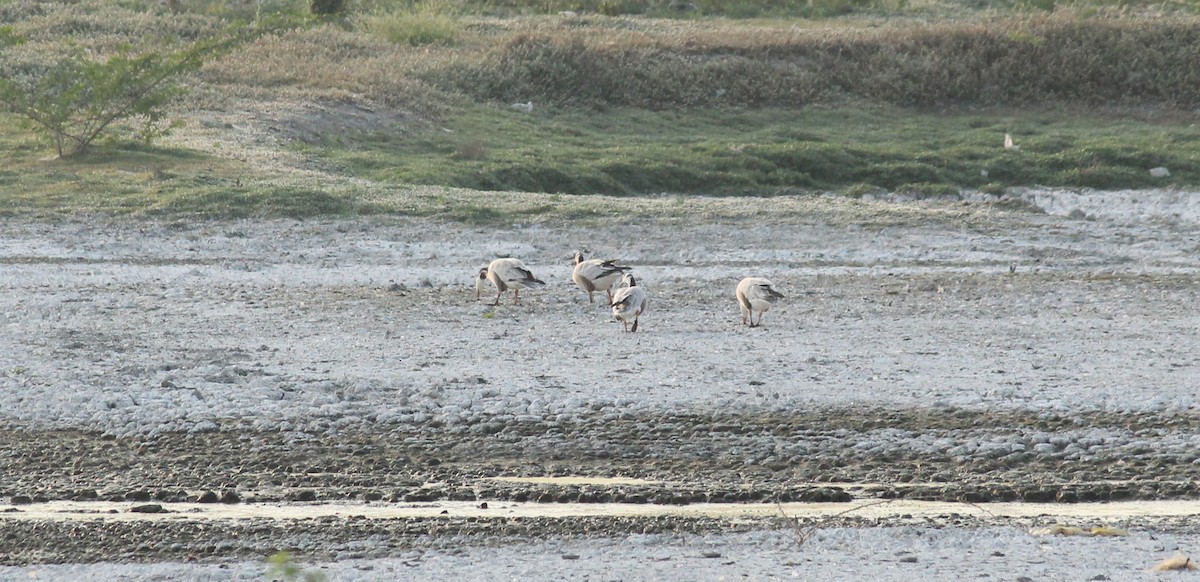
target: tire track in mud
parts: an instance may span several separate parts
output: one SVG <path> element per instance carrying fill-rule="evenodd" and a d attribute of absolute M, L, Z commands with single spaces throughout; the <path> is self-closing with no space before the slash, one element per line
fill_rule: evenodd
<path fill-rule="evenodd" d="M 89 432 L 4 430 L 0 436 L 0 511 L 21 512 L 51 500 L 100 500 L 144 507 L 164 502 L 241 503 L 292 502 L 301 505 L 342 502 L 404 505 L 445 501 L 646 504 L 829 502 L 899 499 L 972 502 L 984 510 L 993 501 L 1086 501 L 1186 499 L 1200 495 L 1200 465 L 1192 438 L 1200 432 L 1200 418 L 1191 415 L 1043 414 L 957 410 L 860 410 L 585 419 L 575 422 L 498 420 L 467 426 L 413 426 L 390 431 L 323 434 L 223 431 L 121 439 Z M 99 508 L 94 519 L 43 520 L 0 519 L 1 563 L 260 559 L 283 547 L 330 559 L 394 556 L 419 548 L 459 548 L 565 535 L 729 532 L 784 525 L 778 517 L 756 519 L 674 515 L 655 516 L 493 517 L 444 515 L 436 518 L 372 519 L 354 515 L 285 519 L 198 520 L 179 513 L 150 525 L 106 518 Z M 804 521 L 822 526 L 887 524 L 896 520 L 847 516 Z M 973 525 L 980 519 L 950 516 L 927 519 L 928 524 Z M 1186 519 L 1154 519 L 1156 527 L 1188 527 Z M 522 477 L 622 477 L 612 480 L 522 479 Z M 789 456 L 788 443 L 808 451 Z"/>
<path fill-rule="evenodd" d="M 322 434 L 221 431 L 121 439 L 77 431 L 4 431 L 0 470 L 0 499 L 56 500 L 77 499 L 192 501 L 234 490 L 242 501 L 387 500 L 392 502 L 489 499 L 526 501 L 659 503 L 793 501 L 844 501 L 854 498 L 906 498 L 955 501 L 1079 501 L 1177 499 L 1200 493 L 1200 419 L 1192 415 L 1042 414 L 948 410 L 835 410 L 804 413 L 702 414 L 587 418 L 577 422 L 537 421 L 495 418 L 467 425 L 411 426 L 384 431 Z M 543 476 L 625 477 L 649 480 L 647 484 L 583 485 L 488 481 L 493 477 L 539 477 Z"/>

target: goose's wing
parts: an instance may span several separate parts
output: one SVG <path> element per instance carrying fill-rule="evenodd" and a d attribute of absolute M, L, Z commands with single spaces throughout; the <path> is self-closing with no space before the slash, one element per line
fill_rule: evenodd
<path fill-rule="evenodd" d="M 774 289 L 770 281 L 762 278 L 749 278 L 739 283 L 738 290 L 747 300 L 774 302 L 784 296 Z"/>
<path fill-rule="evenodd" d="M 508 283 L 533 283 L 544 284 L 544 282 L 536 278 L 530 270 L 522 263 L 518 260 L 514 259 L 504 259 L 493 263 L 493 270 L 499 278 Z"/>
<path fill-rule="evenodd" d="M 593 260 L 582 263 L 578 266 L 579 273 L 583 276 L 592 281 L 597 281 L 602 279 L 617 278 L 629 269 L 628 267 L 619 266 L 611 261 L 605 261 Z"/>
<path fill-rule="evenodd" d="M 640 287 L 624 287 L 619 289 L 614 293 L 612 305 L 615 310 L 639 310 L 644 312 L 647 301 L 644 290 Z"/>
<path fill-rule="evenodd" d="M 522 266 L 515 269 L 519 275 L 519 279 L 521 282 L 528 283 L 544 284 L 544 281 L 539 279 L 526 267 Z"/>
<path fill-rule="evenodd" d="M 773 301 L 781 299 L 784 299 L 784 294 L 780 293 L 769 283 L 761 283 L 758 289 L 763 295 L 763 299 L 769 301 Z"/>

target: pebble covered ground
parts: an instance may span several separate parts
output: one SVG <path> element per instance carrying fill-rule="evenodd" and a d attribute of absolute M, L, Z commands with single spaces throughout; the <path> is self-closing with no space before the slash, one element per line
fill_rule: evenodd
<path fill-rule="evenodd" d="M 676 549 L 712 539 L 782 557 L 778 520 L 631 518 L 382 522 L 328 519 L 200 524 L 184 519 L 145 526 L 106 520 L 60 522 L 14 519 L 25 507 L 56 500 L 108 500 L 143 505 L 159 502 L 419 503 L 442 500 L 681 504 L 697 502 L 856 501 L 897 498 L 986 502 L 1195 499 L 1200 471 L 1200 320 L 1197 309 L 1200 224 L 1189 207 L 1119 212 L 1077 192 L 1051 199 L 1037 191 L 1019 203 L 810 200 L 787 202 L 811 210 L 744 216 L 725 212 L 727 201 L 697 201 L 680 216 L 530 223 L 501 228 L 405 218 L 197 223 L 121 220 L 5 221 L 0 229 L 0 430 L 0 513 L 0 562 L 26 569 L 0 571 L 23 579 L 40 564 L 65 562 L 196 563 L 196 577 L 234 572 L 286 545 L 315 560 L 383 560 L 331 569 L 338 579 L 371 578 L 362 567 L 392 567 L 410 551 L 435 552 L 442 564 L 515 547 L 539 552 L 563 537 L 599 551 L 634 536 L 667 535 Z M 592 256 L 617 256 L 634 267 L 651 300 L 637 334 L 628 334 L 570 281 L 570 255 L 577 248 Z M 944 536 L 946 526 L 973 540 L 1013 524 L 968 522 L 921 525 L 828 522 L 828 530 L 861 542 L 861 552 L 892 551 L 889 534 Z M 477 267 L 499 255 L 519 256 L 548 284 L 492 306 L 474 296 Z M 743 328 L 732 290 L 738 278 L 766 276 L 787 296 L 756 329 Z M 642 478 L 637 484 L 579 484 L 491 481 L 490 477 L 570 476 Z M 1135 523 L 1144 536 L 1192 535 L 1181 522 Z M 950 558 L 916 562 L 923 576 L 942 577 Z M 508 577 L 521 578 L 519 563 L 492 556 Z M 791 576 L 777 559 L 770 575 Z"/>

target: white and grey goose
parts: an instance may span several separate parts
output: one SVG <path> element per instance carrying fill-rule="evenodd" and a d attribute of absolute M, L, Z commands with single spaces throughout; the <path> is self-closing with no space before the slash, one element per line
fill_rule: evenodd
<path fill-rule="evenodd" d="M 535 285 L 545 285 L 544 281 L 536 278 L 530 270 L 520 260 L 513 258 L 501 258 L 493 261 L 487 266 L 479 270 L 477 282 L 477 300 L 480 298 L 485 281 L 490 281 L 497 289 L 497 296 L 492 305 L 498 305 L 501 296 L 507 289 L 512 289 L 514 293 L 514 304 L 519 302 L 519 289 Z"/>
<path fill-rule="evenodd" d="M 626 286 L 619 288 L 613 293 L 612 304 L 612 312 L 614 317 L 622 322 L 626 331 L 636 332 L 638 328 L 638 317 L 646 311 L 647 301 L 644 289 L 638 286 L 633 275 L 628 273 L 623 276 L 622 281 Z M 632 328 L 628 325 L 631 319 L 633 323 Z"/>
<path fill-rule="evenodd" d="M 576 251 L 574 255 L 574 268 L 572 274 L 572 280 L 584 291 L 588 293 L 590 303 L 594 303 L 594 292 L 604 290 L 610 304 L 613 302 L 612 288 L 616 282 L 620 280 L 625 272 L 631 269 L 627 267 L 616 265 L 616 259 L 595 259 L 585 260 L 581 251 Z"/>
<path fill-rule="evenodd" d="M 748 277 L 741 280 L 737 286 L 735 293 L 742 312 L 743 324 L 747 324 L 747 317 L 751 328 L 761 324 L 762 318 L 765 313 L 773 304 L 784 296 L 773 288 L 772 284 L 768 279 L 757 277 Z M 754 323 L 754 310 L 759 312 L 758 324 Z"/>

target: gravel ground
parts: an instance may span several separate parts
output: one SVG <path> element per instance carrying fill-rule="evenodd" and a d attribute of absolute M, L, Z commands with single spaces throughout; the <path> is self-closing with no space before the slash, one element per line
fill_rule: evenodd
<path fill-rule="evenodd" d="M 558 577 L 664 578 L 678 578 L 678 568 L 704 578 L 833 577 L 854 565 L 876 580 L 993 575 L 1001 579 L 1136 579 L 1148 565 L 1197 539 L 1184 521 L 1135 522 L 1132 536 L 1117 539 L 1031 538 L 1025 525 L 966 518 L 912 526 L 891 520 L 822 523 L 822 538 L 798 549 L 776 520 L 644 518 L 421 520 L 296 519 L 201 524 L 185 519 L 144 525 L 102 519 L 56 522 L 7 518 L 30 504 L 59 500 L 160 501 L 421 503 L 441 500 L 653 503 L 813 501 L 836 502 L 890 498 L 970 501 L 1092 501 L 1196 498 L 1200 465 L 1198 294 L 1200 222 L 1191 194 L 1029 191 L 1011 200 L 966 203 L 781 198 L 747 216 L 743 201 L 691 199 L 673 214 L 494 227 L 414 219 L 193 223 L 114 220 L 0 223 L 0 422 L 0 513 L 0 577 L 154 576 L 230 579 L 256 572 L 272 548 L 291 547 L 338 579 L 479 578 L 482 562 L 503 578 Z M 637 334 L 628 334 L 570 282 L 569 256 L 577 248 L 632 264 L 651 301 Z M 491 307 L 474 299 L 473 276 L 479 265 L 500 254 L 521 257 L 548 284 Z M 754 330 L 742 327 L 732 288 L 746 275 L 768 276 L 787 297 Z M 570 476 L 641 478 L 617 484 L 498 481 L 488 477 Z M 692 555 L 707 543 L 728 547 L 718 559 Z"/>

